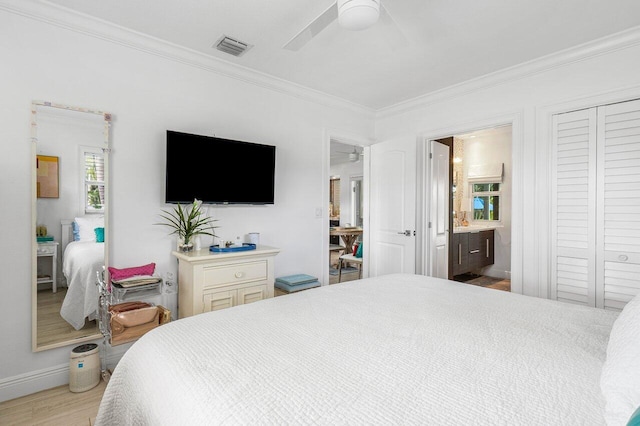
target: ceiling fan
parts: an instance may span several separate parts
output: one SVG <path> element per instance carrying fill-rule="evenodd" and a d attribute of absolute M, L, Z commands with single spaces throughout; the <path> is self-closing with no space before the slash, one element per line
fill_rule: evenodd
<path fill-rule="evenodd" d="M 343 28 L 356 31 L 365 29 L 376 23 L 380 17 L 388 23 L 395 24 L 389 13 L 380 0 L 338 0 L 315 19 L 288 42 L 283 48 L 294 51 L 298 50 L 323 30 L 330 24 L 337 19 L 340 26 Z"/>
<path fill-rule="evenodd" d="M 353 149 L 354 150 L 350 152 L 340 151 L 335 151 L 342 154 L 348 154 L 348 160 L 351 162 L 358 162 L 363 154 L 357 150 L 355 146 L 354 145 Z"/>

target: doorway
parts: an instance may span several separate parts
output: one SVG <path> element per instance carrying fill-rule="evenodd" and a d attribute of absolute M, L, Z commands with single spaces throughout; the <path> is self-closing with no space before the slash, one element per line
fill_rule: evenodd
<path fill-rule="evenodd" d="M 442 203 L 448 206 L 448 279 L 489 288 L 511 291 L 511 234 L 512 164 L 512 125 L 504 125 L 441 138 L 434 141 L 449 147 L 450 156 L 449 189 L 448 198 L 432 202 L 429 223 L 433 223 L 433 203 Z M 432 231 L 429 236 L 431 248 L 438 244 Z M 434 256 L 431 252 L 427 256 Z"/>
<path fill-rule="evenodd" d="M 364 204 L 364 147 L 331 139 L 330 144 L 329 215 L 329 284 L 353 280 L 358 278 L 359 265 L 352 265 L 348 264 L 339 272 L 339 257 L 344 254 L 352 253 L 355 243 L 361 244 L 365 217 Z"/>

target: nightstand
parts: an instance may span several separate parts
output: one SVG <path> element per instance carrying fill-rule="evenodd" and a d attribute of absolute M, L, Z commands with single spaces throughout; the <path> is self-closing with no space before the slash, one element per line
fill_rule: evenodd
<path fill-rule="evenodd" d="M 37 243 L 37 284 L 51 283 L 53 293 L 57 293 L 57 262 L 58 242 L 48 241 L 50 242 L 45 242 Z"/>

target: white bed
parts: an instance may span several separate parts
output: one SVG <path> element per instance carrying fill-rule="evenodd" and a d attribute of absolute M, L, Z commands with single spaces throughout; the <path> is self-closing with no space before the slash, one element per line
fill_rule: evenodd
<path fill-rule="evenodd" d="M 98 302 L 98 291 L 96 283 L 96 272 L 103 271 L 104 261 L 104 243 L 99 243 L 95 241 L 72 241 L 71 221 L 63 221 L 63 257 L 62 270 L 67 282 L 67 291 L 61 307 L 60 314 L 74 329 L 79 330 L 85 325 L 85 319 L 93 320 L 97 318 Z"/>
<path fill-rule="evenodd" d="M 327 286 L 179 320 L 147 333 L 131 347 L 118 364 L 107 387 L 98 414 L 96 425 L 133 424 L 141 425 L 210 424 L 371 424 L 604 425 L 605 400 L 599 387 L 609 336 L 619 313 L 513 294 L 424 276 L 397 274 Z"/>

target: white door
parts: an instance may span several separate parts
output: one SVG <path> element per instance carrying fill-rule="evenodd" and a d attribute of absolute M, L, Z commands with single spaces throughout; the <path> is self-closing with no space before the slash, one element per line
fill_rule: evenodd
<path fill-rule="evenodd" d="M 394 273 L 415 273 L 416 258 L 415 233 L 416 167 L 417 144 L 415 140 L 378 143 L 371 146 L 370 167 L 370 241 L 369 276 L 376 276 Z"/>
<path fill-rule="evenodd" d="M 552 223 L 552 258 L 551 267 L 552 273 L 551 294 L 552 298 L 567 302 L 595 306 L 595 207 L 596 121 L 596 109 L 592 108 L 553 116 L 554 140 L 553 148 Z"/>
<path fill-rule="evenodd" d="M 430 246 L 429 273 L 430 276 L 448 279 L 448 247 L 449 225 L 449 204 L 450 190 L 449 186 L 450 158 L 450 150 L 448 146 L 435 141 L 430 141 L 430 148 L 429 163 L 430 171 L 430 200 L 429 231 L 430 236 L 429 241 Z"/>
<path fill-rule="evenodd" d="M 640 101 L 630 101 L 562 114 L 554 116 L 554 150 L 552 209 L 552 297 L 560 300 L 604 308 L 620 309 L 640 291 L 640 282 L 637 278 L 640 274 L 640 210 Z"/>
<path fill-rule="evenodd" d="M 640 292 L 640 217 L 640 100 L 598 107 L 597 112 L 598 119 L 597 130 L 597 204 L 596 241 L 598 241 L 596 282 L 597 286 L 596 307 L 622 309 L 627 302 Z"/>

